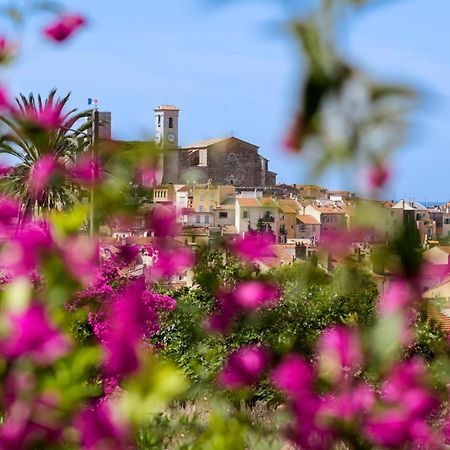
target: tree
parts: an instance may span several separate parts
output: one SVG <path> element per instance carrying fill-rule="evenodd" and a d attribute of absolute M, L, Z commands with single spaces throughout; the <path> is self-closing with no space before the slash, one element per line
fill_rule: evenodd
<path fill-rule="evenodd" d="M 86 149 L 88 136 L 86 132 L 91 126 L 91 120 L 81 121 L 91 116 L 89 111 L 79 112 L 75 109 L 63 112 L 64 108 L 69 101 L 70 93 L 62 98 L 56 98 L 56 90 L 52 90 L 44 101 L 39 94 L 37 98 L 31 93 L 27 97 L 21 94 L 16 100 L 17 105 L 9 116 L 1 115 L 0 119 L 10 130 L 0 138 L 0 153 L 12 156 L 19 161 L 3 177 L 1 185 L 2 190 L 17 197 L 22 202 L 22 208 L 20 220 L 27 216 L 60 207 L 64 208 L 73 205 L 78 199 L 76 186 L 73 181 L 65 177 L 67 168 L 75 162 L 76 156 Z M 48 177 L 48 182 L 39 190 L 31 182 L 37 175 L 35 171 L 39 165 Z M 46 167 L 42 167 L 45 160 Z"/>

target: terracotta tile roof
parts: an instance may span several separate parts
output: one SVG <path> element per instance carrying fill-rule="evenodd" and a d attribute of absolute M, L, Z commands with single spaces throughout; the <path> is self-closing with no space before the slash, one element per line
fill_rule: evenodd
<path fill-rule="evenodd" d="M 258 200 L 261 206 L 265 207 L 274 208 L 278 208 L 278 206 L 274 199 L 269 197 L 263 197 L 259 199 Z"/>
<path fill-rule="evenodd" d="M 297 213 L 299 208 L 298 204 L 295 200 L 287 199 L 280 199 L 278 202 L 279 207 L 283 213 Z"/>
<path fill-rule="evenodd" d="M 345 210 L 341 207 L 339 206 L 323 205 L 319 205 L 313 204 L 312 207 L 318 211 L 322 213 L 329 214 L 345 214 Z"/>
<path fill-rule="evenodd" d="M 223 137 L 201 140 L 193 143 L 182 147 L 180 148 L 188 150 L 191 149 L 207 148 L 213 145 L 220 143 L 224 141 L 229 141 L 229 140 L 242 142 L 251 146 L 255 148 L 255 149 L 259 148 L 258 146 L 247 141 L 237 138 L 234 136 L 229 136 L 227 137 Z"/>
<path fill-rule="evenodd" d="M 184 149 L 202 148 L 206 148 L 213 145 L 226 140 L 230 138 L 228 137 L 220 137 L 218 138 L 214 138 L 210 139 L 200 140 L 188 145 L 181 147 Z"/>
<path fill-rule="evenodd" d="M 446 332 L 446 333 L 450 333 L 450 307 L 444 308 L 438 305 L 433 302 L 430 302 L 427 309 L 429 318 L 433 319 L 441 326 L 442 330 Z"/>
<path fill-rule="evenodd" d="M 301 222 L 308 225 L 319 225 L 320 223 L 319 221 L 312 216 L 310 215 L 297 215 L 297 219 Z"/>
<path fill-rule="evenodd" d="M 240 206 L 243 207 L 260 207 L 260 204 L 256 198 L 252 198 L 238 197 L 237 200 Z"/>

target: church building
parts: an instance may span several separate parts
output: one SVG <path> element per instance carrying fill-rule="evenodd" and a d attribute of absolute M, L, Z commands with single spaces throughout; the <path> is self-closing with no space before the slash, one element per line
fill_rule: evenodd
<path fill-rule="evenodd" d="M 259 154 L 259 147 L 255 145 L 235 137 L 224 137 L 199 141 L 192 144 L 180 147 L 178 143 L 179 131 L 179 110 L 176 106 L 168 105 L 162 105 L 155 108 L 155 143 L 163 152 L 163 174 L 162 183 L 169 183 L 200 184 L 210 182 L 217 185 L 233 185 L 243 187 L 267 187 L 276 185 L 276 174 L 268 169 L 268 159 Z"/>

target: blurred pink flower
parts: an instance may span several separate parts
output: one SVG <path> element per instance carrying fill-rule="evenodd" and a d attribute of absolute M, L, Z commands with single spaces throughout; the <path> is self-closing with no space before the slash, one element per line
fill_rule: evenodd
<path fill-rule="evenodd" d="M 13 112 L 17 118 L 29 126 L 37 127 L 44 130 L 53 130 L 62 127 L 65 117 L 63 111 L 64 104 L 59 101 L 56 102 L 52 99 L 41 106 L 36 107 L 33 105 L 25 105 L 18 109 L 13 107 Z"/>
<path fill-rule="evenodd" d="M 236 304 L 234 300 L 234 296 L 232 292 L 221 292 L 218 297 L 218 304 L 217 311 L 211 315 L 207 321 L 206 327 L 210 331 L 220 333 L 224 333 L 230 330 L 232 326 L 236 316 L 239 312 L 239 308 Z"/>
<path fill-rule="evenodd" d="M 236 304 L 244 310 L 255 310 L 261 307 L 275 304 L 280 296 L 280 290 L 275 284 L 261 281 L 248 281 L 238 284 L 235 289 L 233 297 Z"/>
<path fill-rule="evenodd" d="M 0 85 L 0 110 L 2 110 L 13 111 L 13 107 L 10 101 L 8 93 L 5 87 Z"/>
<path fill-rule="evenodd" d="M 302 117 L 299 113 L 295 118 L 292 125 L 283 141 L 283 148 L 291 152 L 298 152 L 301 150 L 301 146 L 303 129 L 303 121 Z"/>
<path fill-rule="evenodd" d="M 142 167 L 138 172 L 138 177 L 143 186 L 147 188 L 152 188 L 158 185 L 159 181 L 161 178 L 161 169 L 157 167 Z"/>
<path fill-rule="evenodd" d="M 370 189 L 378 189 L 383 188 L 390 177 L 390 171 L 383 162 L 375 162 L 370 168 L 367 175 L 368 182 Z"/>
<path fill-rule="evenodd" d="M 17 232 L 8 239 L 0 249 L 0 267 L 12 276 L 27 275 L 31 275 L 36 268 L 42 256 L 52 248 L 53 244 L 53 240 L 45 223 L 35 222 L 31 222 Z"/>
<path fill-rule="evenodd" d="M 389 448 L 401 448 L 409 439 L 409 415 L 403 409 L 390 409 L 375 414 L 368 418 L 364 427 L 365 432 L 369 439 L 377 445 L 383 446 Z"/>
<path fill-rule="evenodd" d="M 43 30 L 44 34 L 47 38 L 56 42 L 63 42 L 76 32 L 81 27 L 85 26 L 86 22 L 85 18 L 83 16 L 76 14 L 63 14 L 58 17 L 58 19 L 49 25 Z"/>
<path fill-rule="evenodd" d="M 149 217 L 150 221 L 150 226 L 156 237 L 163 238 L 173 237 L 177 231 L 176 214 L 176 210 L 174 206 L 170 205 L 156 205 L 153 209 Z"/>
<path fill-rule="evenodd" d="M 301 398 L 305 392 L 311 391 L 314 376 L 314 372 L 312 364 L 308 363 L 305 359 L 295 354 L 289 354 L 283 358 L 282 362 L 275 368 L 272 374 L 272 381 L 276 388 L 284 392 L 291 398 Z"/>
<path fill-rule="evenodd" d="M 380 297 L 378 303 L 378 309 L 381 314 L 388 314 L 400 311 L 412 305 L 417 296 L 409 281 L 402 278 L 398 278 L 393 280 L 385 291 Z"/>
<path fill-rule="evenodd" d="M 254 346 L 241 347 L 242 348 L 230 355 L 226 363 L 218 377 L 218 382 L 223 386 L 229 389 L 239 389 L 254 384 L 265 370 L 270 359 L 268 352 L 266 349 Z"/>
<path fill-rule="evenodd" d="M 139 365 L 138 350 L 142 347 L 143 339 L 151 337 L 159 328 L 157 309 L 164 309 L 169 310 L 175 308 L 175 301 L 169 297 L 151 293 L 145 290 L 144 278 L 141 277 L 128 283 L 126 287 L 121 291 L 118 299 L 113 303 L 108 314 L 99 322 L 100 328 L 96 327 L 94 331 L 106 349 L 106 354 L 104 370 L 108 376 L 122 376 L 138 369 Z"/>
<path fill-rule="evenodd" d="M 9 315 L 9 321 L 11 325 L 11 331 L 10 335 L 0 341 L 0 352 L 6 359 L 15 359 L 22 356 L 29 356 L 35 364 L 42 365 L 50 364 L 57 359 L 66 354 L 70 346 L 68 339 L 48 321 L 43 305 L 33 304 L 25 312 Z"/>
<path fill-rule="evenodd" d="M 14 224 L 17 219 L 19 215 L 20 209 L 20 203 L 15 198 L 6 196 L 2 196 L 0 199 L 0 227 L 5 227 L 7 228 Z"/>
<path fill-rule="evenodd" d="M 97 184 L 101 179 L 101 171 L 102 171 L 100 163 L 97 159 L 95 159 L 90 156 L 83 155 L 83 156 L 79 158 L 75 164 L 69 169 L 69 173 L 71 177 L 79 181 L 84 185 L 89 186 Z"/>
<path fill-rule="evenodd" d="M 92 281 L 98 268 L 99 252 L 98 242 L 86 236 L 76 236 L 65 240 L 61 249 L 66 266 L 74 277 L 85 283 Z"/>
<path fill-rule="evenodd" d="M 320 244 L 329 252 L 334 255 L 340 256 L 344 257 L 353 251 L 352 244 L 364 241 L 367 230 L 359 228 L 349 230 L 345 229 L 339 230 L 329 230 L 322 233 Z"/>
<path fill-rule="evenodd" d="M 190 248 L 181 246 L 176 248 L 164 248 L 161 244 L 157 251 L 156 260 L 150 268 L 150 279 L 153 281 L 161 279 L 169 276 L 181 274 L 182 273 L 193 265 L 195 260 L 194 254 Z"/>
<path fill-rule="evenodd" d="M 317 349 L 320 369 L 324 376 L 335 382 L 340 382 L 348 374 L 352 374 L 361 367 L 363 360 L 363 356 L 360 344 L 359 334 L 356 329 L 338 325 L 327 329 L 323 332 L 319 339 Z"/>
<path fill-rule="evenodd" d="M 81 435 L 81 448 L 85 450 L 121 450 L 130 449 L 129 432 L 124 424 L 123 420 L 118 420 L 117 413 L 108 402 L 101 402 L 94 406 L 85 408 L 78 416 L 75 421 L 75 425 Z"/>
<path fill-rule="evenodd" d="M 254 311 L 262 307 L 274 305 L 278 300 L 280 296 L 280 290 L 275 284 L 261 281 L 245 281 L 240 283 L 232 290 L 223 291 L 218 294 L 218 307 L 216 312 L 209 318 L 207 327 L 212 331 L 223 333 L 230 329 L 237 315 L 242 312 Z"/>
<path fill-rule="evenodd" d="M 232 250 L 239 256 L 245 260 L 251 262 L 258 258 L 265 257 L 272 257 L 276 256 L 274 249 L 274 236 L 270 233 L 253 232 L 248 233 L 244 238 L 240 237 L 236 239 L 232 246 Z"/>
<path fill-rule="evenodd" d="M 336 422 L 340 422 L 344 421 L 349 423 L 350 425 L 354 425 L 358 422 L 362 422 L 364 418 L 372 409 L 375 403 L 376 398 L 374 389 L 366 383 L 359 383 L 359 384 L 348 386 L 339 392 L 329 395 L 325 395 L 322 399 L 318 412 L 318 419 L 323 426 L 333 428 Z"/>
<path fill-rule="evenodd" d="M 49 155 L 43 156 L 34 163 L 30 171 L 29 176 L 28 183 L 30 188 L 32 192 L 35 197 L 40 197 L 45 190 L 51 183 L 53 176 L 57 173 L 58 169 L 58 165 L 56 161 L 53 156 Z"/>

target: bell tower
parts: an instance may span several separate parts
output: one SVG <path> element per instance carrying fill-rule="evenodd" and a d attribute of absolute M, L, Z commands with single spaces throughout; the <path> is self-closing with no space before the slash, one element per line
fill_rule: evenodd
<path fill-rule="evenodd" d="M 179 108 L 171 105 L 159 105 L 155 110 L 155 142 L 158 147 L 164 149 L 178 149 L 178 130 Z"/>
<path fill-rule="evenodd" d="M 161 105 L 154 109 L 155 115 L 155 136 L 154 140 L 157 148 L 161 151 L 162 165 L 163 172 L 162 181 L 163 184 L 170 183 L 175 183 L 178 181 L 179 169 L 178 135 L 179 131 L 178 125 L 179 113 L 179 108 L 172 105 Z"/>

